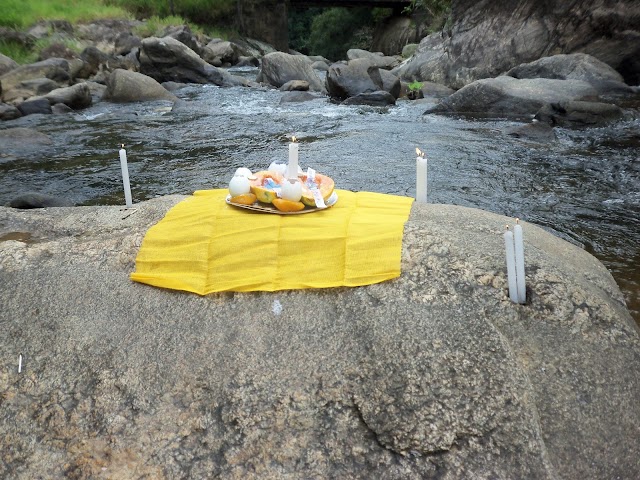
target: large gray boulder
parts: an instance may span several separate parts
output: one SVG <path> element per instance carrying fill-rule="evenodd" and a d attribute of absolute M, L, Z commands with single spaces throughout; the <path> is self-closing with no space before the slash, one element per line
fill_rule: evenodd
<path fill-rule="evenodd" d="M 103 100 L 119 103 L 163 100 L 172 101 L 176 101 L 177 97 L 167 90 L 152 78 L 143 74 L 126 70 L 116 69 L 107 77 L 107 88 L 104 92 L 103 96 Z"/>
<path fill-rule="evenodd" d="M 453 0 L 450 18 L 451 25 L 439 32 L 433 33 L 422 40 L 415 55 L 397 70 L 404 81 L 429 80 L 457 89 L 479 79 L 495 77 L 523 63 L 531 62 L 547 56 L 557 54 L 584 53 L 592 55 L 618 71 L 629 85 L 640 85 L 640 3 L 636 0 L 619 0 L 613 3 L 608 0 L 586 0 L 570 2 L 539 2 L 528 0 L 507 0 L 502 2 L 469 0 Z"/>
<path fill-rule="evenodd" d="M 7 56 L 0 53 L 0 75 L 2 75 L 18 67 L 19 65 L 14 60 Z"/>
<path fill-rule="evenodd" d="M 563 54 L 545 57 L 533 62 L 519 65 L 508 71 L 507 75 L 520 79 L 541 78 L 581 80 L 590 84 L 601 94 L 614 93 L 632 93 L 632 88 L 625 84 L 622 75 L 605 63 L 590 55 L 579 53 Z"/>
<path fill-rule="evenodd" d="M 392 94 L 386 91 L 375 91 L 373 92 L 361 93 L 350 97 L 341 102 L 342 105 L 364 105 L 380 107 L 395 105 L 397 99 Z"/>
<path fill-rule="evenodd" d="M 210 64 L 218 66 L 226 64 L 229 65 L 235 65 L 238 61 L 239 56 L 237 47 L 233 43 L 219 39 L 214 39 L 207 44 L 202 50 L 200 54 L 202 58 Z"/>
<path fill-rule="evenodd" d="M 63 104 L 74 110 L 86 108 L 92 104 L 92 95 L 89 86 L 85 83 L 80 83 L 72 86 L 56 89 L 44 95 L 51 105 L 59 104 Z"/>
<path fill-rule="evenodd" d="M 624 117 L 624 113 L 622 109 L 616 105 L 600 102 L 570 101 L 551 103 L 544 106 L 536 113 L 535 118 L 552 126 L 573 127 L 600 127 L 619 120 Z"/>
<path fill-rule="evenodd" d="M 383 90 L 383 81 L 381 75 L 381 70 L 377 67 L 372 65 L 365 59 L 355 59 L 346 64 L 340 63 L 336 63 L 330 66 L 325 81 L 328 93 L 332 98 L 343 99 L 363 93 L 370 93 L 376 91 Z"/>
<path fill-rule="evenodd" d="M 0 102 L 0 120 L 4 121 L 9 120 L 13 120 L 22 116 L 21 112 L 15 106 L 7 104 Z"/>
<path fill-rule="evenodd" d="M 133 283 L 128 279 L 144 233 L 183 197 L 173 196 L 136 204 L 134 211 L 114 207 L 82 207 L 24 211 L 0 208 L 0 292 L 4 336 L 0 336 L 0 356 L 7 366 L 0 372 L 2 403 L 0 429 L 0 476 L 4 478 L 206 478 L 232 479 L 331 478 L 498 478 L 503 479 L 640 478 L 638 431 L 640 427 L 640 335 L 608 270 L 589 253 L 524 222 L 529 302 L 519 306 L 508 301 L 502 233 L 508 218 L 478 210 L 445 205 L 414 205 L 404 230 L 401 277 L 368 287 L 197 296 Z M 23 354 L 22 372 L 17 374 L 18 354 Z"/>
<path fill-rule="evenodd" d="M 301 55 L 293 55 L 282 52 L 274 52 L 266 55 L 262 58 L 261 67 L 256 81 L 267 83 L 279 88 L 286 83 L 292 80 L 303 80 L 309 82 L 309 89 L 313 91 L 325 92 L 325 88 L 318 75 L 312 67 L 309 59 Z"/>
<path fill-rule="evenodd" d="M 494 79 L 487 79 L 479 80 L 459 90 L 445 99 L 429 112 L 434 113 L 453 112 L 476 115 L 503 116 L 532 116 L 546 104 L 577 100 L 597 100 L 597 92 L 588 83 L 576 80 L 530 79 L 521 80 L 508 76 L 501 76 Z"/>
<path fill-rule="evenodd" d="M 22 81 L 40 78 L 47 78 L 52 80 L 59 84 L 67 84 L 70 79 L 70 73 L 69 64 L 66 59 L 56 58 L 51 58 L 46 60 L 26 65 L 20 66 L 0 76 L 0 82 L 2 85 L 2 91 L 6 92 L 13 88 L 16 88 Z"/>
<path fill-rule="evenodd" d="M 221 86 L 239 85 L 243 83 L 228 73 L 209 64 L 205 61 L 194 51 L 179 41 L 171 37 L 150 37 L 142 40 L 142 45 L 139 56 L 140 64 L 140 72 L 153 78 L 160 83 L 170 81 L 187 83 L 214 84 Z"/>
<path fill-rule="evenodd" d="M 376 66 L 382 69 L 389 70 L 399 65 L 400 61 L 396 56 L 386 56 L 380 53 L 370 52 L 366 50 L 358 49 L 349 49 L 347 52 L 347 57 L 349 61 L 357 59 L 367 59 L 372 66 Z"/>

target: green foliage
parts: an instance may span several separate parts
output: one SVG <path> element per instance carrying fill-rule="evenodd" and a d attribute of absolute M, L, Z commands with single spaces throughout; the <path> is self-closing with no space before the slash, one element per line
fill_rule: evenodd
<path fill-rule="evenodd" d="M 306 46 L 310 54 L 321 55 L 332 60 L 346 59 L 346 51 L 351 48 L 361 48 L 366 49 L 370 48 L 371 39 L 376 21 L 373 16 L 374 10 L 366 8 L 330 8 L 313 17 Z"/>
<path fill-rule="evenodd" d="M 431 33 L 438 31 L 446 27 L 450 19 L 451 4 L 452 0 L 411 0 L 411 4 L 403 10 L 406 12 L 413 12 L 422 11 L 427 13 L 429 26 L 427 30 Z"/>
<path fill-rule="evenodd" d="M 147 19 L 151 17 L 165 18 L 169 17 L 182 18 L 186 19 L 193 24 L 204 25 L 210 25 L 222 22 L 229 23 L 236 11 L 236 0 L 115 0 L 105 0 L 108 4 L 117 6 L 130 12 L 137 18 L 142 19 Z"/>
<path fill-rule="evenodd" d="M 415 81 L 414 82 L 407 84 L 407 87 L 411 92 L 420 90 L 423 86 L 424 85 L 423 82 Z"/>
<path fill-rule="evenodd" d="M 2 0 L 0 8 L 0 26 L 4 26 L 19 29 L 24 29 L 41 20 L 67 20 L 72 23 L 83 21 L 88 21 L 100 18 L 127 18 L 131 16 L 124 10 L 115 6 L 107 5 L 101 0 Z"/>
<path fill-rule="evenodd" d="M 32 63 L 37 61 L 38 55 L 35 51 L 27 48 L 19 44 L 12 42 L 8 42 L 0 41 L 0 53 L 9 57 L 19 64 L 25 64 Z"/>

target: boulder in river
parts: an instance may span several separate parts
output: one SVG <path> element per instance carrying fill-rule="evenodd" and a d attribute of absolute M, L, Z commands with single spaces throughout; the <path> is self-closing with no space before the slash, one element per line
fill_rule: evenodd
<path fill-rule="evenodd" d="M 173 81 L 177 82 L 206 84 L 210 83 L 222 86 L 230 86 L 245 83 L 224 71 L 209 64 L 187 46 L 172 37 L 151 37 L 143 39 L 139 56 L 140 64 L 140 72 L 153 78 L 159 82 Z"/>
<path fill-rule="evenodd" d="M 501 76 L 496 78 L 479 80 L 470 84 L 444 99 L 427 113 L 437 113 L 452 112 L 483 116 L 533 116 L 544 104 L 575 100 L 597 100 L 597 93 L 591 85 L 585 82 L 577 80 L 559 80 L 542 78 L 521 80 L 508 76 Z"/>
<path fill-rule="evenodd" d="M 119 103 L 124 102 L 154 101 L 159 100 L 176 101 L 177 97 L 170 92 L 152 78 L 146 75 L 139 73 L 121 69 L 115 69 L 107 78 L 107 88 L 104 93 L 103 100 Z"/>
<path fill-rule="evenodd" d="M 509 70 L 507 75 L 520 79 L 541 78 L 582 80 L 593 86 L 601 94 L 614 93 L 633 93 L 632 88 L 625 84 L 622 75 L 605 63 L 590 55 L 582 53 L 562 54 L 542 58 L 533 62 L 522 64 Z"/>
<path fill-rule="evenodd" d="M 201 49 L 201 57 L 210 64 L 219 66 L 222 65 L 235 65 L 238 61 L 238 53 L 237 48 L 233 43 L 219 39 L 214 39 Z"/>
<path fill-rule="evenodd" d="M 115 41 L 114 49 L 115 55 L 125 55 L 129 53 L 136 48 L 140 48 L 142 44 L 141 38 L 128 32 L 121 32 L 117 37 Z"/>
<path fill-rule="evenodd" d="M 38 192 L 26 192 L 15 197 L 6 205 L 11 208 L 22 209 L 31 209 L 57 207 L 69 207 L 74 205 L 73 202 L 66 199 L 51 195 Z"/>
<path fill-rule="evenodd" d="M 363 93 L 370 93 L 376 91 L 383 90 L 383 82 L 379 68 L 370 64 L 366 59 L 357 59 L 351 61 L 346 64 L 340 63 L 336 63 L 330 66 L 326 78 L 327 91 L 332 98 L 343 99 Z"/>
<path fill-rule="evenodd" d="M 357 59 L 367 59 L 370 65 L 380 67 L 378 68 L 389 70 L 399 65 L 400 61 L 396 56 L 385 56 L 380 53 L 368 52 L 370 51 L 359 49 L 349 49 L 347 52 L 347 57 L 349 61 Z"/>
<path fill-rule="evenodd" d="M 96 478 L 107 473 L 118 478 L 170 478 L 265 479 L 300 478 L 373 479 L 591 479 L 640 478 L 640 401 L 640 337 L 611 273 L 592 255 L 530 223 L 523 222 L 529 303 L 519 306 L 508 299 L 503 237 L 504 225 L 513 219 L 476 209 L 440 204 L 414 204 L 403 232 L 401 276 L 393 281 L 356 288 L 196 295 L 133 283 L 129 278 L 143 235 L 183 196 L 171 196 L 138 203 L 134 211 L 123 212 L 121 206 L 79 207 L 23 211 L 0 207 L 0 293 L 4 334 L 0 336 L 0 356 L 7 364 L 0 376 L 3 416 L 12 420 L 0 422 L 1 478 Z M 23 354 L 22 373 L 16 373 L 19 353 Z"/>
<path fill-rule="evenodd" d="M 623 110 L 617 105 L 599 102 L 571 101 L 564 101 L 566 102 L 551 103 L 544 106 L 536 113 L 535 118 L 540 121 L 553 126 L 572 127 L 596 127 L 603 126 L 609 123 L 620 120 L 624 115 Z"/>
<path fill-rule="evenodd" d="M 51 106 L 50 102 L 45 98 L 33 98 L 20 103 L 17 106 L 23 116 L 31 115 L 36 114 L 52 114 Z"/>
<path fill-rule="evenodd" d="M 303 80 L 309 82 L 309 89 L 313 91 L 325 92 L 324 86 L 315 70 L 311 67 L 311 63 L 305 56 L 299 55 L 293 55 L 282 52 L 275 52 L 265 55 L 262 59 L 261 68 L 256 81 L 270 84 L 278 88 L 292 80 Z"/>
<path fill-rule="evenodd" d="M 382 107 L 384 106 L 395 105 L 397 99 L 392 94 L 386 91 L 381 90 L 379 91 L 361 93 L 350 97 L 341 102 L 342 105 L 364 105 Z"/>
<path fill-rule="evenodd" d="M 67 84 L 70 79 L 70 69 L 67 60 L 59 58 L 52 58 L 38 62 L 32 64 L 22 65 L 0 76 L 0 81 L 2 84 L 3 93 L 18 86 L 22 81 L 40 78 L 47 78 L 53 80 L 59 84 L 63 83 Z"/>
<path fill-rule="evenodd" d="M 92 96 L 91 91 L 88 85 L 84 83 L 79 83 L 69 87 L 65 87 L 54 90 L 44 95 L 51 105 L 59 104 L 63 104 L 75 110 L 86 108 L 92 104 Z"/>
<path fill-rule="evenodd" d="M 7 104 L 0 102 L 0 120 L 5 121 L 9 120 L 13 120 L 22 116 L 21 112 L 15 106 Z"/>

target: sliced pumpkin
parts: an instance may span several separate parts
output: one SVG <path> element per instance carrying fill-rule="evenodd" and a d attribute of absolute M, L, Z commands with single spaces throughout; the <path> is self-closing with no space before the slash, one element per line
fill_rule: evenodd
<path fill-rule="evenodd" d="M 277 197 L 277 193 L 273 190 L 274 186 L 279 187 L 284 180 L 284 176 L 277 172 L 271 171 L 259 171 L 261 172 L 254 173 L 252 177 L 249 177 L 251 185 L 250 188 L 251 192 L 256 196 L 258 201 L 265 203 L 272 203 Z"/>
<path fill-rule="evenodd" d="M 230 202 L 233 203 L 245 205 L 252 205 L 257 201 L 257 197 L 255 194 L 251 193 L 246 193 L 248 194 L 243 194 L 235 196 L 230 198 Z"/>
<path fill-rule="evenodd" d="M 275 198 L 272 203 L 279 211 L 288 212 L 295 212 L 303 210 L 305 206 L 302 202 L 298 202 L 279 198 Z"/>
<path fill-rule="evenodd" d="M 325 202 L 327 201 L 334 191 L 335 185 L 334 181 L 328 176 L 316 173 L 314 181 Z M 299 177 L 303 185 L 301 202 L 310 207 L 316 207 L 316 204 L 313 193 L 307 181 L 307 175 L 305 174 Z"/>

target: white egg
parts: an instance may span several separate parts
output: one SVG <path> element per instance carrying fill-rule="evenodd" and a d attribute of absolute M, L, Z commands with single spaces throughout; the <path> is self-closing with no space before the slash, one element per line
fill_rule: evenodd
<path fill-rule="evenodd" d="M 275 161 L 274 161 L 268 166 L 268 171 L 271 171 L 279 173 L 283 175 L 285 175 L 287 167 L 287 164 L 279 163 Z"/>
<path fill-rule="evenodd" d="M 284 199 L 296 202 L 300 200 L 302 195 L 302 185 L 300 181 L 296 179 L 288 179 L 283 182 L 281 189 L 281 197 Z"/>
<path fill-rule="evenodd" d="M 240 195 L 245 194 L 250 192 L 250 183 L 249 179 L 245 176 L 239 175 L 235 175 L 231 180 L 229 184 L 229 191 L 231 196 L 234 197 Z"/>
<path fill-rule="evenodd" d="M 252 174 L 251 170 L 245 167 L 241 167 L 237 169 L 234 175 L 238 175 L 246 177 L 248 177 L 252 176 Z"/>

